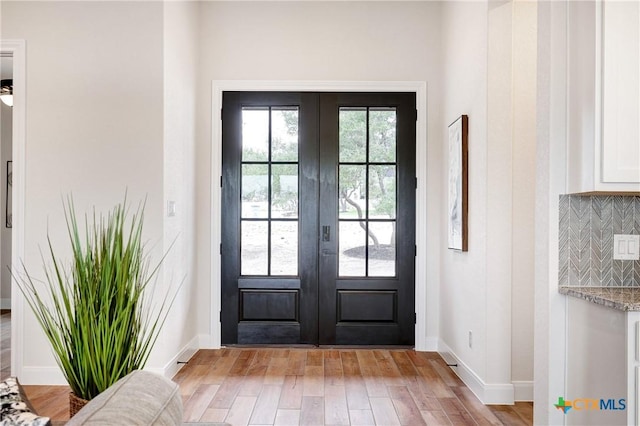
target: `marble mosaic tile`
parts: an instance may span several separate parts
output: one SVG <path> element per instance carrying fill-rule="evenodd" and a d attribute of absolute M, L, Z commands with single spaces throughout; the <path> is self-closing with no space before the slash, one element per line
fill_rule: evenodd
<path fill-rule="evenodd" d="M 601 195 L 593 196 L 571 195 L 561 195 L 559 201 L 559 284 L 565 286 L 598 286 L 616 287 L 640 286 L 640 261 L 622 261 L 613 259 L 613 234 L 640 234 L 640 196 L 616 196 Z"/>
<path fill-rule="evenodd" d="M 634 227 L 636 230 L 640 230 L 640 197 L 634 197 Z M 636 260 L 634 264 L 634 278 L 636 285 L 640 285 L 640 260 Z"/>
<path fill-rule="evenodd" d="M 568 285 L 569 281 L 569 249 L 568 245 L 569 237 L 568 239 L 569 227 L 569 204 L 570 196 L 566 195 L 561 195 L 559 202 L 559 279 L 559 283 L 562 285 Z"/>

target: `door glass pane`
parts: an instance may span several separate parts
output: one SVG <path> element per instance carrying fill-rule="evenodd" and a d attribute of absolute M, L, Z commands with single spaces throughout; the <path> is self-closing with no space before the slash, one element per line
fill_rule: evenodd
<path fill-rule="evenodd" d="M 369 219 L 395 219 L 397 201 L 396 178 L 396 108 L 369 107 L 369 108 L 341 108 L 339 116 L 340 137 L 339 182 L 338 194 L 339 202 L 339 219 L 361 219 L 361 221 L 340 222 L 339 247 L 339 276 L 395 276 L 395 221 L 373 222 Z M 364 237 L 369 252 L 362 243 Z M 363 163 L 357 165 L 344 163 Z"/>
<path fill-rule="evenodd" d="M 241 219 L 267 219 L 263 221 L 243 221 L 241 225 L 242 246 L 241 251 L 241 275 L 298 275 L 298 223 L 291 221 L 281 222 L 276 219 L 298 219 L 298 142 L 299 114 L 298 107 L 251 107 L 242 109 L 243 133 L 241 208 Z"/>
<path fill-rule="evenodd" d="M 338 272 L 339 276 L 356 277 L 364 277 L 366 273 L 365 252 L 365 232 L 360 225 L 360 222 L 350 222 L 341 221 L 339 224 L 339 259 Z"/>
<path fill-rule="evenodd" d="M 267 161 L 269 150 L 269 108 L 243 108 L 242 113 L 242 161 Z"/>
<path fill-rule="evenodd" d="M 272 161 L 298 161 L 298 108 L 272 108 Z"/>
<path fill-rule="evenodd" d="M 369 218 L 387 218 L 394 219 L 396 207 L 396 165 L 385 166 L 377 165 L 371 165 L 369 169 Z"/>
<path fill-rule="evenodd" d="M 396 112 L 395 108 L 372 108 L 369 112 L 369 137 L 370 141 L 369 152 L 369 162 L 396 162 Z"/>
<path fill-rule="evenodd" d="M 339 165 L 339 217 L 353 219 L 366 217 L 366 166 L 352 165 Z"/>
<path fill-rule="evenodd" d="M 298 274 L 298 221 L 272 221 L 271 230 L 271 275 L 289 275 L 294 276 Z"/>
<path fill-rule="evenodd" d="M 267 275 L 268 271 L 268 221 L 242 221 L 241 223 L 241 275 Z"/>
<path fill-rule="evenodd" d="M 396 254 L 395 227 L 395 222 L 369 222 L 369 233 L 370 237 L 368 241 L 369 276 L 395 276 Z"/>
<path fill-rule="evenodd" d="M 298 214 L 298 168 L 297 164 L 274 164 L 272 167 L 272 203 L 271 205 L 273 218 L 297 218 Z"/>
<path fill-rule="evenodd" d="M 339 162 L 366 162 L 367 114 L 366 108 L 340 108 L 339 113 Z"/>
<path fill-rule="evenodd" d="M 264 164 L 242 164 L 242 218 L 267 218 L 269 205 L 268 200 L 268 165 Z"/>

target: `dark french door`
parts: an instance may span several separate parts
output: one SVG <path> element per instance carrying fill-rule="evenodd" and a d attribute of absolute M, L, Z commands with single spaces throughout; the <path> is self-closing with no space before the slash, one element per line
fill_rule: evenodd
<path fill-rule="evenodd" d="M 412 345 L 414 343 L 415 189 L 415 93 L 313 93 L 225 92 L 223 98 L 222 252 L 222 344 Z"/>

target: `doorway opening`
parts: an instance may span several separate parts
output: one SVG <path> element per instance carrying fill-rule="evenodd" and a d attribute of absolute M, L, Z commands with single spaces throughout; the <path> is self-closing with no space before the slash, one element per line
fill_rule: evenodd
<path fill-rule="evenodd" d="M 427 123 L 427 83 L 423 81 L 315 81 L 235 80 L 213 80 L 211 92 L 212 108 L 210 166 L 210 217 L 209 245 L 211 255 L 208 275 L 211 287 L 209 305 L 209 331 L 202 341 L 203 347 L 220 348 L 222 339 L 221 316 L 222 299 L 221 278 L 221 257 L 219 253 L 221 241 L 221 214 L 223 210 L 221 181 L 222 171 L 222 98 L 224 92 L 371 92 L 379 93 L 396 92 L 410 92 L 416 94 L 416 148 L 415 153 L 417 182 L 415 215 L 416 219 L 416 245 L 417 259 L 423 259 L 415 264 L 415 310 L 416 314 L 415 335 L 415 351 L 437 351 L 438 341 L 436 336 L 438 327 L 437 314 L 438 310 L 437 283 L 434 276 L 427 274 L 427 267 L 432 262 L 426 261 L 430 250 L 435 250 L 434 244 L 435 240 L 427 240 L 427 234 L 430 229 L 428 220 L 436 218 L 437 206 L 428 206 L 427 140 L 429 135 Z"/>
<path fill-rule="evenodd" d="M 11 315 L 12 282 L 10 270 L 12 255 L 12 182 L 13 109 L 12 94 L 8 99 L 3 97 L 0 107 L 0 200 L 1 204 L 0 223 L 0 366 L 0 380 L 4 380 L 11 375 L 11 352 L 12 347 L 11 330 Z M 8 87 L 7 93 L 13 92 L 13 54 L 3 51 L 0 56 L 0 81 Z"/>
<path fill-rule="evenodd" d="M 223 99 L 222 147 L 222 283 L 222 344 L 257 344 L 386 345 L 414 345 L 416 314 L 415 315 L 416 107 L 416 93 L 391 93 L 225 92 Z"/>
<path fill-rule="evenodd" d="M 2 201 L 2 219 L 0 225 L 5 231 L 9 229 L 11 237 L 8 249 L 1 242 L 0 251 L 3 273 L 0 277 L 3 285 L 7 280 L 12 291 L 10 295 L 0 295 L 0 301 L 4 301 L 6 307 L 10 302 L 11 316 L 10 326 L 5 327 L 4 335 L 10 338 L 9 351 L 10 355 L 6 354 L 4 358 L 0 358 L 0 370 L 9 371 L 11 375 L 24 377 L 22 369 L 22 344 L 24 324 L 23 312 L 24 308 L 23 298 L 17 296 L 18 291 L 11 279 L 11 275 L 5 265 L 9 265 L 14 269 L 24 257 L 24 219 L 23 221 L 25 192 L 24 183 L 24 161 L 26 150 L 25 136 L 26 132 L 26 42 L 22 40 L 0 40 L 0 60 L 5 61 L 10 57 L 13 88 L 12 105 L 10 112 L 11 117 L 9 121 L 11 141 L 7 153 L 4 144 L 0 153 L 0 169 L 2 194 L 6 194 L 9 174 L 11 186 L 9 186 L 10 200 L 5 197 Z M 2 129 L 2 138 L 7 133 L 6 129 Z M 5 128 L 5 123 L 0 123 Z M 10 362 L 6 361 L 10 356 Z"/>

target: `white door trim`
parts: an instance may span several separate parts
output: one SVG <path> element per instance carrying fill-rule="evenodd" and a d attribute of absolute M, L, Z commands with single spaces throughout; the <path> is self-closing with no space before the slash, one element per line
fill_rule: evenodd
<path fill-rule="evenodd" d="M 12 142 L 13 179 L 12 194 L 13 219 L 12 226 L 12 250 L 11 265 L 12 269 L 18 268 L 24 258 L 25 191 L 26 128 L 26 42 L 22 40 L 0 40 L 0 51 L 4 54 L 10 54 L 13 58 L 13 78 L 14 94 Z M 23 366 L 24 320 L 24 310 L 23 297 L 14 280 L 12 280 L 11 305 L 12 312 L 11 327 L 11 375 L 21 377 Z"/>
<path fill-rule="evenodd" d="M 222 124 L 221 120 L 222 96 L 223 91 L 341 92 L 415 92 L 418 115 L 416 126 L 416 171 L 418 182 L 416 197 L 416 234 L 417 254 L 415 282 L 415 306 L 417 317 L 415 333 L 415 350 L 437 350 L 427 338 L 426 313 L 428 309 L 437 309 L 437 301 L 427 301 L 427 280 L 426 261 L 418 261 L 427 257 L 427 141 L 427 83 L 422 81 L 405 81 L 393 82 L 389 81 L 371 82 L 349 81 L 270 81 L 214 80 L 212 84 L 212 118 L 211 136 L 212 140 L 211 159 L 211 254 L 211 312 L 210 347 L 219 348 L 221 343 L 221 324 L 219 314 L 221 307 L 221 259 L 219 253 L 221 230 L 220 216 L 221 208 L 221 196 L 220 179 L 222 168 Z"/>

